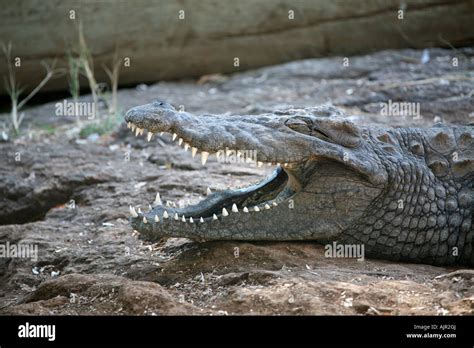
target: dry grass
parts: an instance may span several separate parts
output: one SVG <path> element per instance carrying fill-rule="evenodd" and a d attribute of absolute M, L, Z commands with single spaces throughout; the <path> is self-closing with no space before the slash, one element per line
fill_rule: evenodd
<path fill-rule="evenodd" d="M 119 57 L 118 52 L 118 48 L 119 47 L 115 46 L 114 55 L 111 63 L 112 67 L 110 68 L 104 65 L 103 68 L 107 74 L 109 78 L 111 86 L 111 91 L 112 95 L 111 102 L 109 106 L 109 114 L 117 114 L 117 99 L 118 87 L 119 77 L 121 66 L 122 61 Z"/>
<path fill-rule="evenodd" d="M 6 46 L 3 42 L 1 45 L 6 61 L 8 76 L 4 78 L 6 90 L 11 100 L 11 107 L 10 118 L 13 130 L 17 134 L 19 134 L 21 124 L 24 118 L 24 113 L 20 113 L 21 109 L 46 85 L 48 81 L 57 75 L 61 71 L 56 68 L 56 61 L 54 60 L 51 65 L 47 64 L 44 60 L 40 63 L 45 69 L 45 75 L 36 87 L 24 98 L 20 100 L 20 97 L 22 90 L 16 78 L 15 69 L 12 62 L 12 46 L 9 42 Z"/>

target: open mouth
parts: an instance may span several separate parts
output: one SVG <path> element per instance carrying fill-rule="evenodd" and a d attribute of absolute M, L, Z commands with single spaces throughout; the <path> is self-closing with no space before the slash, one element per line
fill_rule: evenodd
<path fill-rule="evenodd" d="M 159 192 L 150 207 L 150 211 L 145 213 L 130 206 L 130 212 L 133 218 L 137 218 L 146 224 L 151 219 L 155 222 L 178 221 L 192 223 L 202 223 L 231 218 L 232 214 L 257 214 L 277 207 L 283 202 L 289 199 L 296 193 L 299 186 L 292 170 L 297 163 L 275 163 L 269 162 L 268 165 L 276 165 L 275 170 L 260 182 L 241 188 L 212 192 L 208 188 L 207 197 L 196 204 L 178 208 L 172 205 L 163 205 Z M 201 164 L 205 164 L 210 156 L 215 155 L 219 160 L 219 156 L 225 156 L 229 149 L 221 149 L 214 153 L 209 153 L 200 149 L 191 142 L 186 142 L 176 133 L 160 132 L 162 136 L 166 133 L 186 151 L 191 150 L 192 158 L 201 153 Z M 145 135 L 145 128 L 141 128 L 129 121 L 127 125 L 136 136 L 146 136 L 148 141 L 152 140 L 153 133 L 147 130 Z M 265 163 L 259 162 L 250 163 L 260 168 Z M 248 159 L 242 158 L 242 163 L 249 163 Z M 245 151 L 233 150 L 237 155 Z"/>

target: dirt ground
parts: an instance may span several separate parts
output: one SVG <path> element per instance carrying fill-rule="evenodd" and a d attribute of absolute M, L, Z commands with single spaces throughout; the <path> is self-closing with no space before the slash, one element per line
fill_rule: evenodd
<path fill-rule="evenodd" d="M 218 163 L 212 160 L 204 167 L 165 136 L 155 138 L 150 142 L 132 136 L 123 123 L 107 134 L 77 139 L 77 128 L 73 119 L 55 116 L 54 102 L 27 109 L 23 135 L 0 144 L 0 243 L 38 244 L 38 259 L 0 258 L 0 314 L 131 314 L 136 315 L 189 314 L 222 315 L 247 314 L 279 314 L 454 315 L 474 314 L 474 270 L 390 262 L 379 260 L 332 259 L 324 257 L 324 247 L 314 243 L 287 243 L 197 242 L 173 238 L 153 244 L 143 240 L 128 224 L 128 204 L 146 208 L 159 190 L 163 200 L 195 202 L 207 189 L 250 184 L 262 178 L 272 169 Z M 165 82 L 118 91 L 122 110 L 158 99 L 185 106 L 192 113 L 255 114 L 287 107 L 307 107 L 329 102 L 343 109 L 353 121 L 360 124 L 427 127 L 439 121 L 466 125 L 474 120 L 474 49 L 467 48 L 458 50 L 431 49 L 424 54 L 419 50 L 386 51 L 370 55 L 350 58 L 348 67 L 343 67 L 343 57 L 306 60 L 228 76 L 216 75 L 206 76 L 197 81 Z M 420 102 L 421 118 L 382 116 L 380 102 Z M 452 66 L 453 58 L 458 58 L 458 66 Z"/>

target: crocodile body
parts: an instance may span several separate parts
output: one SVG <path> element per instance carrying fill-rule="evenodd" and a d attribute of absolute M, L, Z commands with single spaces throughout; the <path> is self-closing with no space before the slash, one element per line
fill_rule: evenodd
<path fill-rule="evenodd" d="M 438 124 L 429 129 L 360 127 L 340 116 L 340 112 L 332 107 L 317 107 L 252 116 L 195 115 L 178 111 L 168 103 L 155 102 L 128 110 L 125 119 L 129 127 L 139 135 L 147 129 L 149 140 L 156 132 L 169 132 L 183 146 L 201 154 L 203 162 L 213 153 L 221 154 L 229 149 L 256 151 L 258 166 L 268 162 L 277 166 L 273 174 L 261 182 L 243 189 L 215 192 L 196 205 L 180 208 L 163 207 L 158 196 L 151 211 L 138 213 L 131 207 L 131 225 L 146 238 L 154 240 L 166 237 L 185 237 L 197 240 L 261 240 L 274 241 L 313 240 L 323 243 L 336 242 L 347 245 L 363 244 L 366 256 L 391 260 L 442 265 L 460 264 L 474 266 L 474 228 L 472 223 L 474 208 L 474 126 L 450 126 Z"/>

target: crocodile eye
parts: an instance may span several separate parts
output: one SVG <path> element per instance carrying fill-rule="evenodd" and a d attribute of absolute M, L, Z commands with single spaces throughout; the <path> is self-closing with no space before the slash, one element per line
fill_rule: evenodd
<path fill-rule="evenodd" d="M 311 128 L 307 121 L 306 121 L 302 118 L 298 117 L 294 117 L 286 120 L 285 123 L 286 126 L 297 132 L 309 135 L 311 132 Z"/>
<path fill-rule="evenodd" d="M 162 106 L 165 104 L 161 101 L 156 101 L 152 104 L 154 104 L 154 106 Z"/>
<path fill-rule="evenodd" d="M 314 123 L 312 135 L 326 141 L 332 142 L 339 145 L 350 148 L 359 146 L 361 139 L 361 135 L 358 127 L 348 120 L 337 118 L 317 118 Z"/>

